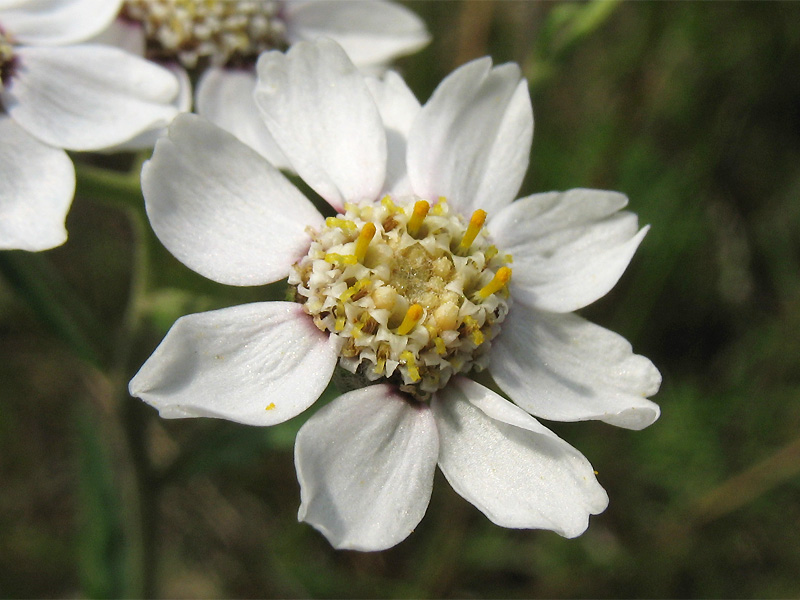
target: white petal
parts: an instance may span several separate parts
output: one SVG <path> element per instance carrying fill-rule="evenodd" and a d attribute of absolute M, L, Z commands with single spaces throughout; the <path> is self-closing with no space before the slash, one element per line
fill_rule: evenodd
<path fill-rule="evenodd" d="M 108 27 L 87 41 L 87 43 L 108 45 L 116 47 L 138 56 L 144 56 L 146 49 L 146 37 L 143 27 L 138 23 L 121 19 L 115 19 Z"/>
<path fill-rule="evenodd" d="M 408 145 L 408 171 L 416 195 L 433 200 L 444 195 L 463 215 L 470 216 L 474 210 L 481 208 L 492 214 L 512 201 L 519 189 L 527 168 L 533 130 L 533 117 L 527 85 L 516 65 L 508 64 L 492 68 L 490 58 L 483 58 L 464 65 L 445 78 L 422 109 L 411 130 Z"/>
<path fill-rule="evenodd" d="M 113 21 L 119 12 L 123 0 L 27 0 L 23 2 L 13 2 L 0 5 L 0 22 L 5 30 L 12 33 L 16 41 L 22 44 L 43 45 L 59 45 L 81 42 L 99 33 Z"/>
<path fill-rule="evenodd" d="M 54 146 L 77 150 L 98 150 L 119 144 L 149 129 L 166 126 L 177 112 L 172 104 L 179 91 L 179 84 L 173 74 L 153 63 L 110 46 L 82 45 L 59 48 L 29 47 L 17 50 L 19 63 L 9 86 L 2 92 L 2 101 L 10 115 L 36 137 Z"/>
<path fill-rule="evenodd" d="M 419 102 L 401 77 L 396 72 L 388 71 L 382 79 L 368 77 L 366 81 L 380 112 L 386 132 L 387 146 L 387 165 L 384 189 L 398 195 L 409 195 L 413 193 L 408 178 L 406 166 L 406 156 L 407 142 L 410 129 L 421 108 Z"/>
<path fill-rule="evenodd" d="M 538 309 L 561 313 L 574 311 L 593 302 L 607 293 L 618 282 L 649 227 L 638 230 L 637 215 L 619 210 L 627 204 L 627 198 L 620 193 L 585 189 L 574 190 L 538 194 L 521 199 L 507 207 L 488 223 L 488 229 L 499 248 L 513 256 L 511 291 L 514 298 Z"/>
<path fill-rule="evenodd" d="M 289 161 L 280 149 L 265 125 L 253 98 L 253 93 L 256 86 L 256 76 L 254 70 L 212 67 L 206 70 L 201 77 L 197 87 L 196 96 L 197 113 L 235 136 L 240 140 L 256 150 L 277 168 L 285 169 L 290 168 Z"/>
<path fill-rule="evenodd" d="M 64 151 L 39 142 L 18 126 L 7 116 L 0 113 L 0 204 L 0 249 L 15 249 L 38 251 L 58 246 L 66 241 L 67 233 L 64 224 L 74 194 L 75 184 L 74 166 Z"/>
<path fill-rule="evenodd" d="M 257 66 L 258 78 L 255 100 L 270 131 L 298 174 L 318 193 L 336 209 L 342 211 L 344 201 L 376 200 L 382 189 L 386 166 L 386 139 L 379 112 L 364 80 L 339 46 L 329 40 L 321 40 L 316 43 L 301 42 L 293 46 L 285 55 L 279 52 L 269 52 L 261 55 Z"/>
<path fill-rule="evenodd" d="M 177 63 L 167 63 L 161 65 L 174 75 L 179 84 L 179 91 L 172 104 L 177 114 L 191 111 L 192 102 L 192 84 L 185 68 Z M 115 146 L 103 149 L 102 153 L 109 153 L 144 150 L 153 148 L 157 140 L 167 134 L 167 126 L 147 130 L 124 142 Z"/>
<path fill-rule="evenodd" d="M 345 394 L 320 410 L 300 430 L 296 440 L 295 461 L 301 488 L 299 519 L 308 522 L 324 534 L 334 547 L 368 551 L 381 550 L 394 546 L 410 534 L 424 515 L 430 498 L 438 451 L 437 430 L 428 405 L 410 403 L 390 385 L 382 383 Z"/>
<path fill-rule="evenodd" d="M 633 354 L 631 346 L 622 336 L 587 321 L 573 314 L 546 313 L 516 303 L 511 309 L 500 334 L 492 343 L 490 370 L 495 381 L 518 405 L 537 417 L 560 421 L 574 421 L 596 419 L 615 425 L 632 429 L 642 429 L 653 423 L 660 414 L 659 406 L 645 398 L 657 392 L 661 381 L 660 373 L 646 357 Z"/>
<path fill-rule="evenodd" d="M 472 503 L 496 524 L 507 527 L 549 529 L 569 538 L 579 535 L 587 528 L 589 514 L 598 514 L 606 508 L 608 500 L 606 493 L 596 480 L 592 467 L 582 454 L 537 422 L 534 418 L 481 385 L 459 376 L 438 393 L 432 403 L 440 438 L 439 467 L 457 492 Z"/>
<path fill-rule="evenodd" d="M 320 227 L 324 219 L 308 200 L 277 170 L 253 150 L 226 132 L 195 115 L 182 114 L 170 125 L 169 136 L 158 141 L 152 159 L 143 165 L 142 186 L 148 215 L 155 233 L 173 255 L 195 271 L 215 281 L 233 285 L 261 285 L 287 277 L 289 268 L 307 252 L 310 242 L 305 226 Z"/>
<path fill-rule="evenodd" d="M 241 305 L 209 312 L 190 315 L 178 319 L 161 343 L 129 384 L 130 393 L 158 409 L 163 418 L 214 417 L 251 425 L 267 426 L 283 422 L 302 412 L 316 400 L 328 384 L 338 357 L 334 339 L 317 329 L 300 304 L 288 302 L 267 302 Z"/>
<path fill-rule="evenodd" d="M 364 2 L 360 0 L 314 0 L 314 1 L 289 3 L 286 9 L 287 37 L 291 43 L 302 40 L 314 40 L 321 37 L 327 37 L 340 44 L 358 67 L 370 67 L 386 63 L 396 57 L 415 52 L 425 46 L 431 40 L 424 23 L 415 13 L 398 4 L 381 1 Z"/>

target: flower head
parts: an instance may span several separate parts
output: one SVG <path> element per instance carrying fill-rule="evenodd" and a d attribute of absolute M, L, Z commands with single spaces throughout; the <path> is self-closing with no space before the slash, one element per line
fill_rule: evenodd
<path fill-rule="evenodd" d="M 317 528 L 337 547 L 377 551 L 400 542 L 415 528 L 427 508 L 436 464 L 457 491 L 496 523 L 507 527 L 551 529 L 567 537 L 579 535 L 608 502 L 587 459 L 531 416 L 569 421 L 597 419 L 628 428 L 643 428 L 659 417 L 658 407 L 645 398 L 657 391 L 661 377 L 648 359 L 633 354 L 626 340 L 571 313 L 605 294 L 616 283 L 645 233 L 619 193 L 585 190 L 539 194 L 513 201 L 526 169 L 534 122 L 527 87 L 515 65 L 492 66 L 488 58 L 466 64 L 445 79 L 422 108 L 397 74 L 365 79 L 335 43 L 324 40 L 262 55 L 255 98 L 267 126 L 299 175 L 335 209 L 336 216 L 324 218 L 297 189 L 257 153 L 203 119 L 188 115 L 177 118 L 142 172 L 147 211 L 156 234 L 172 253 L 191 268 L 217 282 L 254 286 L 288 277 L 296 302 L 261 302 L 181 318 L 131 382 L 129 390 L 169 418 L 214 416 L 254 425 L 271 425 L 296 416 L 315 401 L 338 368 L 350 390 L 321 409 L 300 429 L 294 450 L 301 491 L 300 517 Z M 512 402 L 469 377 L 485 367 Z"/>
<path fill-rule="evenodd" d="M 75 180 L 72 163 L 63 150 L 101 150 L 119 144 L 155 127 L 165 126 L 177 112 L 171 104 L 179 89 L 178 83 L 168 71 L 119 49 L 93 44 L 79 44 L 109 25 L 118 11 L 121 0 L 55 0 L 46 4 L 33 0 L 0 3 L 0 137 L 3 141 L 0 151 L 0 249 L 42 250 L 62 244 L 66 238 L 64 220 L 74 194 Z"/>
<path fill-rule="evenodd" d="M 257 2 L 250 0 L 124 0 L 122 16 L 125 20 L 141 23 L 147 44 L 148 55 L 169 60 L 177 60 L 190 69 L 196 67 L 199 61 L 203 60 L 218 66 L 247 60 L 254 62 L 259 53 L 265 50 L 280 48 L 286 46 L 286 28 L 280 12 L 282 3 L 272 0 L 264 0 Z"/>
<path fill-rule="evenodd" d="M 144 56 L 167 65 L 176 72 L 186 88 L 176 107 L 183 111 L 190 110 L 191 95 L 187 70 L 196 75 L 195 111 L 230 132 L 262 154 L 275 165 L 284 168 L 290 166 L 262 123 L 252 99 L 256 79 L 255 66 L 258 55 L 265 50 L 284 50 L 299 41 L 328 37 L 342 45 L 356 65 L 364 70 L 382 71 L 393 58 L 417 51 L 428 43 L 430 37 L 423 22 L 413 12 L 398 4 L 381 0 L 124 0 L 121 17 L 104 40 L 139 49 Z M 153 146 L 156 133 L 137 140 L 139 146 Z"/>

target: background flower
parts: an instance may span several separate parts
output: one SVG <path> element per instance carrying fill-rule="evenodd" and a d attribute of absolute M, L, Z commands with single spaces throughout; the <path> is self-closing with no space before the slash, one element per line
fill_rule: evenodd
<path fill-rule="evenodd" d="M 290 167 L 261 121 L 252 99 L 256 79 L 255 62 L 260 51 L 274 48 L 284 49 L 298 41 L 329 37 L 342 45 L 357 65 L 366 71 L 381 72 L 395 58 L 418 51 L 429 42 L 430 36 L 423 21 L 407 8 L 399 4 L 383 0 L 274 0 L 258 2 L 234 1 L 180 4 L 171 2 L 129 0 L 123 4 L 123 17 L 101 36 L 100 40 L 133 49 L 168 66 L 176 72 L 186 88 L 177 108 L 189 111 L 192 97 L 187 68 L 196 82 L 194 97 L 196 112 L 235 135 L 261 153 L 278 167 Z M 139 145 L 152 146 L 155 137 L 151 135 L 136 141 Z M 261 25 L 257 28 L 252 23 L 257 19 Z"/>
<path fill-rule="evenodd" d="M 0 59 L 0 127 L 3 143 L 0 153 L 0 249 L 45 250 L 66 241 L 64 221 L 73 197 L 75 181 L 72 165 L 62 148 L 81 151 L 105 149 L 130 139 L 145 130 L 168 123 L 175 113 L 170 104 L 178 91 L 177 82 L 167 71 L 115 48 L 96 45 L 77 45 L 106 27 L 118 11 L 120 2 L 101 0 L 61 0 L 44 4 L 35 0 L 0 3 L 0 44 L 9 51 Z"/>

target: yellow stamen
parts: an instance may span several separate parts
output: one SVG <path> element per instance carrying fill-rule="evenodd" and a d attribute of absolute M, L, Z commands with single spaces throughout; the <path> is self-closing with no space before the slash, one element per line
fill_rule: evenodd
<path fill-rule="evenodd" d="M 421 378 L 418 368 L 417 368 L 414 356 L 411 351 L 405 350 L 400 355 L 400 359 L 404 361 L 406 365 L 409 375 L 413 382 L 418 382 Z"/>
<path fill-rule="evenodd" d="M 344 330 L 344 329 L 346 322 L 346 317 L 344 316 L 340 316 L 336 318 L 335 325 L 335 331 L 339 332 Z"/>
<path fill-rule="evenodd" d="M 434 215 L 439 216 L 443 214 L 446 207 L 446 197 L 440 196 L 438 200 L 437 204 L 434 205 L 433 210 Z"/>
<path fill-rule="evenodd" d="M 362 331 L 366 324 L 370 318 L 370 312 L 364 311 L 357 319 L 353 326 L 352 330 L 352 334 L 355 339 L 359 337 L 364 334 Z"/>
<path fill-rule="evenodd" d="M 331 227 L 337 227 L 343 230 L 356 230 L 357 228 L 356 224 L 352 221 L 336 217 L 327 217 L 326 220 L 326 226 Z"/>
<path fill-rule="evenodd" d="M 381 203 L 387 211 L 393 214 L 394 213 L 398 212 L 398 208 L 393 202 L 390 195 L 386 194 L 381 200 Z"/>
<path fill-rule="evenodd" d="M 412 215 L 409 220 L 407 226 L 407 231 L 412 237 L 416 237 L 424 220 L 430 209 L 430 204 L 424 200 L 420 200 L 415 203 Z"/>
<path fill-rule="evenodd" d="M 486 261 L 490 261 L 493 257 L 497 255 L 499 251 L 497 247 L 494 245 L 490 245 L 485 252 L 485 255 Z M 506 260 L 506 262 L 511 262 L 507 260 Z M 506 255 L 507 257 L 511 255 Z"/>
<path fill-rule="evenodd" d="M 386 359 L 382 357 L 378 357 L 376 365 L 374 369 L 374 373 L 379 375 L 383 373 L 384 372 Z"/>
<path fill-rule="evenodd" d="M 398 328 L 396 332 L 399 335 L 406 335 L 411 332 L 423 316 L 423 310 L 422 306 L 418 304 L 413 304 L 408 310 L 401 324 Z"/>
<path fill-rule="evenodd" d="M 385 368 L 386 362 L 391 353 L 390 347 L 385 344 L 380 344 L 376 352 L 376 364 L 374 372 L 379 375 L 385 373 Z"/>
<path fill-rule="evenodd" d="M 478 296 L 483 299 L 487 298 L 491 295 L 501 290 L 511 279 L 512 270 L 508 267 L 505 266 L 498 269 L 491 281 L 478 292 Z"/>
<path fill-rule="evenodd" d="M 339 299 L 343 302 L 347 302 L 349 300 L 359 292 L 361 291 L 371 283 L 369 279 L 362 279 L 357 281 L 354 285 L 349 287 L 346 291 L 342 293 Z"/>
<path fill-rule="evenodd" d="M 358 261 L 355 255 L 345 255 L 334 253 L 327 253 L 325 256 L 325 261 L 332 264 L 336 264 L 355 265 Z"/>
<path fill-rule="evenodd" d="M 477 321 L 473 316 L 468 315 L 464 317 L 463 322 L 465 326 L 465 333 L 469 334 L 473 342 L 476 347 L 480 345 L 484 342 L 484 335 L 480 328 Z"/>
<path fill-rule="evenodd" d="M 435 347 L 437 354 L 442 355 L 446 354 L 446 346 L 444 340 L 440 337 L 436 336 L 434 340 Z"/>
<path fill-rule="evenodd" d="M 485 221 L 487 215 L 486 211 L 479 209 L 472 214 L 468 227 L 459 245 L 459 250 L 463 251 L 467 251 L 471 246 L 477 236 Z"/>
<path fill-rule="evenodd" d="M 362 228 L 356 241 L 356 245 L 354 254 L 358 262 L 363 262 L 365 256 L 369 245 L 376 232 L 376 228 L 375 224 L 371 222 L 367 222 Z"/>
<path fill-rule="evenodd" d="M 466 315 L 463 320 L 463 323 L 467 331 L 471 331 L 475 329 L 479 328 L 478 322 L 475 318 L 470 315 Z"/>

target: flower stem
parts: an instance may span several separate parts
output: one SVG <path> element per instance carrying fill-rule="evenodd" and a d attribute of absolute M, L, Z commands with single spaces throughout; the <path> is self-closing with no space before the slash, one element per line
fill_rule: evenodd
<path fill-rule="evenodd" d="M 76 187 L 76 195 L 107 203 L 114 206 L 122 205 L 129 207 L 133 206 L 138 207 L 143 205 L 143 199 L 140 184 L 141 166 L 145 159 L 145 155 L 138 155 L 129 171 L 116 171 L 80 162 L 75 162 L 77 182 Z"/>
<path fill-rule="evenodd" d="M 108 355 L 102 326 L 88 307 L 43 254 L 20 251 L 0 251 L 0 272 L 15 291 L 35 312 L 44 324 L 58 337 L 67 344 L 78 357 L 96 367 L 103 368 L 103 357 Z"/>

